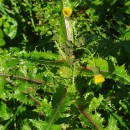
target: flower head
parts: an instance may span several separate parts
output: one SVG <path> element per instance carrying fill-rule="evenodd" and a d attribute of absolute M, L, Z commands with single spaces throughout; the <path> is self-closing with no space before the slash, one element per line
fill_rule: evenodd
<path fill-rule="evenodd" d="M 72 13 L 72 9 L 69 7 L 65 7 L 63 10 L 63 15 L 66 17 L 70 17 Z"/>
<path fill-rule="evenodd" d="M 105 77 L 104 79 L 103 75 L 99 74 L 95 75 L 94 78 L 95 84 L 97 84 L 101 83 L 105 81 Z"/>

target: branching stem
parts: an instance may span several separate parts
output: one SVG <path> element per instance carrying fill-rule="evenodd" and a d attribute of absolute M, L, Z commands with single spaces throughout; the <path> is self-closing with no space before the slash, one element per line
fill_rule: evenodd
<path fill-rule="evenodd" d="M 94 121 L 84 109 L 80 106 L 77 107 L 80 112 L 90 121 L 97 130 L 101 130 L 100 129 Z"/>
<path fill-rule="evenodd" d="M 13 75 L 8 74 L 0 73 L 0 76 L 9 77 L 15 78 L 28 81 L 33 82 L 39 84 L 45 84 L 45 82 L 41 80 L 37 80 L 26 77 Z"/>

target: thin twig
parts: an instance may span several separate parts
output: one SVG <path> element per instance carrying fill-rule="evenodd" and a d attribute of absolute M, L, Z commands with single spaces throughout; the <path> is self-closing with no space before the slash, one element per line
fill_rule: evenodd
<path fill-rule="evenodd" d="M 40 101 L 38 100 L 30 94 L 31 93 L 25 92 L 23 91 L 22 93 L 26 95 L 32 99 L 36 104 L 41 105 Z M 14 82 L 9 79 L 11 77 L 8 78 L 7 76 L 6 81 L 8 82 L 14 86 L 16 87 L 18 86 L 14 83 L 12 83 Z"/>
<path fill-rule="evenodd" d="M 27 95 L 37 104 L 41 106 L 41 104 L 39 100 L 34 97 L 30 94 Z M 25 93 L 24 92 L 24 94 L 25 94 Z"/>
<path fill-rule="evenodd" d="M 28 81 L 40 84 L 45 84 L 45 82 L 41 80 L 37 80 L 26 77 L 13 75 L 8 74 L 0 73 L 0 76 L 9 77 L 15 78 Z"/>
<path fill-rule="evenodd" d="M 92 71 L 94 69 L 91 67 L 84 66 L 86 67 L 80 66 L 79 69 L 83 70 L 87 70 Z"/>
<path fill-rule="evenodd" d="M 80 66 L 79 69 L 87 71 L 93 71 L 94 67 L 90 67 L 84 66 L 86 67 Z M 100 70 L 100 72 L 106 73 L 110 73 L 110 74 L 112 73 L 104 70 Z"/>
<path fill-rule="evenodd" d="M 94 121 L 84 109 L 80 106 L 78 106 L 77 109 L 90 121 L 97 130 L 100 130 L 96 123 Z"/>

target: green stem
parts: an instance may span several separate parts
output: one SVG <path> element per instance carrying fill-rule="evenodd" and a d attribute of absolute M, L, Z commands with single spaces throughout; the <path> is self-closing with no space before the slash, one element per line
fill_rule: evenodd
<path fill-rule="evenodd" d="M 56 47 L 58 48 L 59 52 L 64 60 L 65 58 L 66 60 L 66 55 L 65 54 L 62 50 L 57 43 L 56 41 L 55 43 Z"/>
<path fill-rule="evenodd" d="M 64 101 L 65 96 L 66 98 L 67 91 L 65 87 L 64 92 L 64 93 L 57 108 L 54 115 L 49 124 L 49 125 L 46 130 L 49 130 L 52 125 L 53 121 L 54 123 L 55 118 L 59 111 Z"/>

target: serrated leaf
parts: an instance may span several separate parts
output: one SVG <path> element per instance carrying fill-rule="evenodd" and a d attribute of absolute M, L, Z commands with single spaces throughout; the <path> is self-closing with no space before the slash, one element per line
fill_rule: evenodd
<path fill-rule="evenodd" d="M 45 116 L 49 118 L 52 114 L 53 110 L 52 107 L 51 102 L 48 102 L 47 99 L 43 99 L 42 102 L 43 106 L 42 104 L 43 108 L 41 109 L 43 109 Z"/>
<path fill-rule="evenodd" d="M 25 119 L 22 127 L 21 126 L 21 130 L 31 130 L 31 128 L 27 119 Z"/>
<path fill-rule="evenodd" d="M 94 60 L 96 64 L 96 66 L 100 68 L 100 70 L 103 70 L 108 71 L 108 62 L 105 60 L 101 58 L 95 58 Z M 93 67 L 94 67 L 94 65 L 93 60 L 88 60 L 88 66 Z"/>
<path fill-rule="evenodd" d="M 104 129 L 103 128 L 104 117 L 103 119 L 101 116 L 102 115 L 97 112 L 94 113 L 96 114 L 90 114 L 90 116 L 94 121 L 96 125 L 97 123 L 97 125 L 100 129 L 100 130 Z"/>
<path fill-rule="evenodd" d="M 89 111 L 91 111 L 96 110 L 99 106 L 103 99 L 103 96 L 101 95 L 100 94 L 98 98 L 94 97 L 91 101 L 89 105 Z"/>
<path fill-rule="evenodd" d="M 120 66 L 118 66 L 116 65 L 116 61 L 114 57 L 110 57 L 108 61 L 101 58 L 96 58 L 95 60 L 96 66 L 98 66 L 103 74 L 108 78 L 111 78 L 121 82 L 121 83 L 130 84 L 130 77 L 127 73 L 125 69 L 125 66 L 124 65 Z M 88 66 L 93 67 L 93 62 L 91 59 L 88 63 Z"/>
<path fill-rule="evenodd" d="M 26 123 L 24 123 L 23 128 L 22 126 L 21 130 L 32 130 L 30 126 Z"/>
<path fill-rule="evenodd" d="M 6 22 L 4 22 L 3 27 L 4 25 L 4 29 L 3 29 L 6 35 L 10 37 L 12 39 L 14 39 L 17 33 L 17 22 L 15 21 L 16 20 L 10 17 L 9 16 L 6 20 Z"/>
<path fill-rule="evenodd" d="M 104 117 L 103 119 L 101 116 L 102 115 L 95 110 L 98 109 L 98 108 L 101 103 L 103 99 L 103 96 L 101 95 L 100 94 L 98 98 L 94 97 L 92 99 L 90 102 L 89 107 L 83 111 L 86 112 L 90 119 L 94 121 L 93 122 L 97 125 L 96 126 L 102 130 L 103 128 Z M 90 125 L 88 121 L 84 119 L 87 119 L 81 114 L 80 113 L 80 118 L 83 126 L 86 127 L 87 127 L 87 124 Z M 90 94 L 89 95 L 87 94 L 85 98 L 89 98 L 88 97 Z"/>
<path fill-rule="evenodd" d="M 0 78 L 0 98 L 2 99 L 6 98 L 6 96 L 4 90 L 5 78 L 1 77 Z"/>
<path fill-rule="evenodd" d="M 61 130 L 61 125 L 60 124 L 58 125 L 52 125 L 48 128 L 50 129 L 47 129 L 47 128 L 49 124 L 47 122 L 39 120 L 39 121 L 31 119 L 29 121 L 34 125 L 32 126 L 36 126 L 34 127 L 38 129 L 38 130 Z"/>
<path fill-rule="evenodd" d="M 28 57 L 29 56 L 32 58 L 39 58 L 44 59 L 53 60 L 57 58 L 59 56 L 51 52 L 43 52 L 33 51 L 35 52 L 28 53 Z M 26 56 L 26 55 L 25 54 L 25 56 Z"/>
<path fill-rule="evenodd" d="M 104 130 L 119 130 L 118 126 L 117 125 L 117 121 L 114 117 L 110 115 L 108 125 Z"/>
<path fill-rule="evenodd" d="M 130 31 L 128 32 L 126 32 L 124 36 L 125 39 L 130 40 Z"/>
<path fill-rule="evenodd" d="M 0 105 L 0 114 L 1 112 L 0 117 L 4 120 L 6 120 L 10 118 L 10 116 L 7 111 L 7 107 L 6 104 L 1 102 Z"/>
<path fill-rule="evenodd" d="M 95 112 L 93 115 L 91 112 L 90 113 L 88 109 L 85 109 L 85 110 L 89 116 L 89 119 L 90 117 L 92 121 L 93 119 L 93 121 L 100 130 L 104 129 L 103 128 L 103 124 L 104 120 L 101 116 L 101 114 L 99 114 L 99 113 L 95 111 Z M 93 127 L 93 125 L 89 123 L 91 122 L 85 118 L 83 114 L 80 114 L 79 116 L 81 123 L 83 127 L 89 127 L 87 126 Z"/>
<path fill-rule="evenodd" d="M 8 69 L 12 69 L 16 67 L 16 66 L 19 62 L 19 59 L 13 58 L 11 58 L 7 60 L 7 63 L 9 64 L 6 65 Z"/>
<path fill-rule="evenodd" d="M 64 113 L 67 109 L 68 111 L 68 106 L 70 106 L 71 102 L 69 95 L 67 93 L 66 88 L 65 88 L 61 86 L 57 89 L 57 91 L 53 97 L 52 103 L 54 111 L 49 120 L 49 124 L 48 129 L 52 124 L 53 123 L 61 117 L 65 116 L 64 115 Z M 69 116 L 69 113 L 68 114 Z"/>
<path fill-rule="evenodd" d="M 127 73 L 125 69 L 125 66 L 123 65 L 121 66 L 116 66 L 115 68 L 115 72 L 114 72 L 116 76 L 116 80 L 120 81 L 122 83 L 130 84 L 130 77 Z"/>
<path fill-rule="evenodd" d="M 102 104 L 104 108 L 110 112 L 111 113 L 111 117 L 112 115 L 114 119 L 115 118 L 122 126 L 127 127 L 126 123 L 123 121 L 123 117 L 114 112 L 113 108 L 111 107 L 110 106 L 111 106 L 109 102 L 109 104 L 108 106 L 108 102 L 103 102 Z"/>

